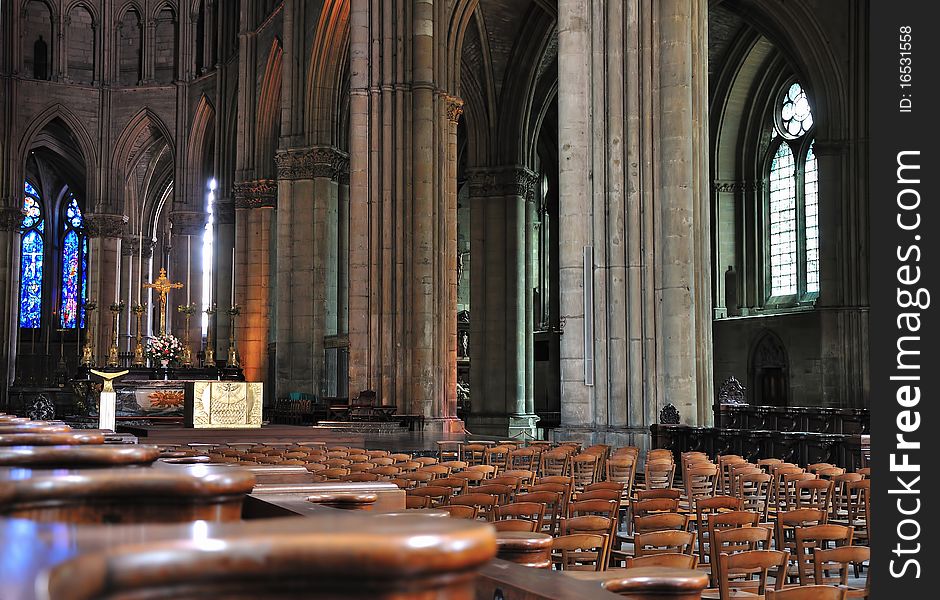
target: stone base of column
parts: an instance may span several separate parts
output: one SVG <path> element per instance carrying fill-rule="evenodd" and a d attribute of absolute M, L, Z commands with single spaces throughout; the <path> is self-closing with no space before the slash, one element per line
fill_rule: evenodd
<path fill-rule="evenodd" d="M 585 446 L 596 444 L 608 444 L 613 447 L 634 446 L 640 448 L 641 457 L 650 446 L 651 435 L 648 427 L 594 428 L 565 424 L 553 430 L 551 436 L 552 441 L 579 441 Z"/>
<path fill-rule="evenodd" d="M 541 417 L 534 414 L 476 414 L 468 416 L 467 427 L 474 435 L 493 436 L 498 436 L 510 438 L 517 438 L 521 441 L 529 439 L 536 439 L 537 433 L 537 423 Z"/>
<path fill-rule="evenodd" d="M 423 431 L 430 433 L 449 433 L 462 434 L 466 432 L 466 427 L 463 421 L 456 417 L 440 417 L 436 418 L 425 418 Z"/>

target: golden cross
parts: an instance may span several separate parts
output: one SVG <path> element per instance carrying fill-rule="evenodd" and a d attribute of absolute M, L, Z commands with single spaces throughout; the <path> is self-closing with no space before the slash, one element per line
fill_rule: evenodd
<path fill-rule="evenodd" d="M 144 287 L 156 290 L 160 295 L 160 335 L 166 335 L 166 305 L 168 292 L 172 289 L 180 289 L 184 287 L 183 283 L 179 282 L 175 283 L 171 283 L 167 277 L 165 268 L 161 268 L 157 280 L 152 283 L 144 283 Z"/>

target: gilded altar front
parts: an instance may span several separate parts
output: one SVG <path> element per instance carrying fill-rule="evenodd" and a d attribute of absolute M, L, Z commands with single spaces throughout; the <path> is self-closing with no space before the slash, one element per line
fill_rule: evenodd
<path fill-rule="evenodd" d="M 195 381 L 186 384 L 185 413 L 185 426 L 196 428 L 261 428 L 263 393 L 263 384 L 259 382 Z"/>

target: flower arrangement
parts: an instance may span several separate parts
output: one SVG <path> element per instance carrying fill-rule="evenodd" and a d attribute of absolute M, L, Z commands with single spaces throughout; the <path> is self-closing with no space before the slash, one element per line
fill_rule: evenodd
<path fill-rule="evenodd" d="M 183 352 L 183 346 L 179 339 L 170 334 L 165 334 L 150 339 L 147 343 L 146 350 L 146 355 L 152 362 L 163 361 L 176 361 Z"/>

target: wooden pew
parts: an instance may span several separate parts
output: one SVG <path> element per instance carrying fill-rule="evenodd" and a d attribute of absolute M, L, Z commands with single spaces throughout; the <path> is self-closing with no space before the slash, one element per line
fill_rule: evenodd
<path fill-rule="evenodd" d="M 148 465 L 154 462 L 159 455 L 159 449 L 155 446 L 126 444 L 128 445 L 68 445 L 46 446 L 0 446 L 0 467 L 43 468 L 85 468 L 138 465 Z"/>
<path fill-rule="evenodd" d="M 254 475 L 245 471 L 212 469 L 201 465 L 187 468 L 173 469 L 127 468 L 72 471 L 65 475 L 44 473 L 25 478 L 0 481 L 0 515 L 43 522 L 94 523 L 158 523 L 196 521 L 233 521 L 241 518 L 243 500 L 254 486 Z"/>
<path fill-rule="evenodd" d="M 89 444 L 96 445 L 105 443 L 105 436 L 99 432 L 76 431 L 46 433 L 34 432 L 0 434 L 0 446 L 38 446 L 61 445 L 74 445 Z"/>
<path fill-rule="evenodd" d="M 23 541 L 9 523 L 0 521 L 0 542 L 4 547 L 24 541 L 22 553 L 31 559 L 18 564 L 12 580 L 0 576 L 0 595 L 6 600 L 37 600 L 22 583 L 38 580 L 35 587 L 50 600 L 87 600 L 104 597 L 246 598 L 262 600 L 294 598 L 339 598 L 397 600 L 466 600 L 474 597 L 477 570 L 497 553 L 493 530 L 485 524 L 462 520 L 419 517 L 374 518 L 341 512 L 329 517 L 282 519 L 234 524 L 207 524 L 203 527 L 171 526 L 113 527 L 106 533 L 95 527 L 76 528 L 60 534 L 64 546 L 60 555 L 43 551 L 49 543 L 42 529 L 32 538 Z M 146 539 L 147 544 L 120 545 Z"/>

